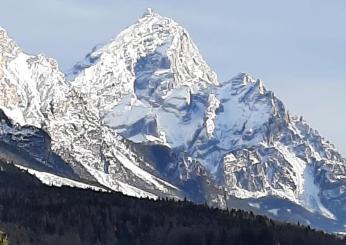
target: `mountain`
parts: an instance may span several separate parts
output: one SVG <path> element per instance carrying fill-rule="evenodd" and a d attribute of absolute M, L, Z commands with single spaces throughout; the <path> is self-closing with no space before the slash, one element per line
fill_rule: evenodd
<path fill-rule="evenodd" d="M 1 43 L 4 48 L 5 65 L 0 82 L 2 94 L 0 101 L 0 107 L 4 112 L 4 116 L 8 116 L 13 122 L 15 130 L 18 126 L 30 125 L 44 131 L 48 134 L 51 141 L 48 148 L 72 168 L 74 174 L 91 181 L 96 181 L 105 187 L 131 195 L 157 198 L 156 192 L 163 196 L 169 196 L 183 197 L 179 190 L 175 187 L 143 169 L 151 167 L 141 160 L 126 147 L 125 143 L 126 139 L 123 139 L 110 129 L 102 125 L 98 110 L 93 107 L 89 107 L 84 98 L 65 80 L 64 76 L 58 69 L 57 62 L 42 55 L 34 56 L 28 55 L 19 50 L 3 29 Z M 3 127 L 2 136 L 11 133 L 3 123 L 7 120 L 2 120 Z M 28 148 L 27 152 L 32 151 Z"/>
<path fill-rule="evenodd" d="M 323 138 L 301 118 L 290 114 L 282 102 L 258 80 L 253 79 L 250 75 L 242 73 L 227 81 L 219 81 L 216 74 L 206 63 L 185 29 L 171 19 L 163 17 L 149 9 L 135 24 L 129 27 L 108 43 L 96 47 L 80 62 L 75 65 L 66 76 L 60 72 L 56 61 L 43 55 L 34 56 L 25 54 L 8 36 L 5 30 L 0 29 L 0 94 L 1 123 L 0 128 L 0 140 L 4 146 L 1 154 L 8 160 L 8 149 L 12 149 L 11 154 L 18 156 L 18 151 L 35 160 L 31 163 L 17 158 L 18 165 L 32 170 L 37 177 L 51 184 L 89 186 L 95 189 L 120 191 L 137 197 L 167 197 L 180 199 L 185 196 L 196 203 L 204 203 L 221 208 L 234 207 L 250 210 L 280 220 L 304 223 L 330 232 L 344 231 L 346 223 L 346 161 L 337 151 L 334 146 Z M 31 149 L 44 144 L 45 154 Z"/>
<path fill-rule="evenodd" d="M 263 244 L 267 245 L 276 244 L 289 245 L 299 241 L 299 244 L 332 245 L 345 244 L 346 238 L 314 230 L 308 226 L 296 225 L 274 221 L 263 216 L 257 216 L 252 213 L 234 209 L 226 210 L 211 208 L 205 205 L 196 205 L 188 201 L 177 201 L 164 199 L 158 200 L 140 199 L 127 196 L 120 193 L 105 193 L 66 187 L 48 187 L 33 177 L 11 165 L 0 161 L 0 245 L 23 245 L 44 245 L 74 245 L 81 244 L 85 245 L 132 244 L 168 244 L 211 245 L 215 244 L 242 245 Z"/>

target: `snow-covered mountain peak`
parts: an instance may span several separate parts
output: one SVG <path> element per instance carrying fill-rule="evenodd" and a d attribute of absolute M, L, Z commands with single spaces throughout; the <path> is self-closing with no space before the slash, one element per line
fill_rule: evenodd
<path fill-rule="evenodd" d="M 233 88 L 237 90 L 237 89 L 253 87 L 257 88 L 260 93 L 262 94 L 266 91 L 265 88 L 263 81 L 260 79 L 256 79 L 254 78 L 250 75 L 246 73 L 241 73 L 239 74 L 223 84 L 231 83 Z"/>
<path fill-rule="evenodd" d="M 174 94 L 173 90 L 186 91 L 183 87 L 188 88 L 187 96 L 211 85 L 218 85 L 218 80 L 216 74 L 206 63 L 186 30 L 170 18 L 163 17 L 150 11 L 141 18 L 137 22 L 123 31 L 114 39 L 104 46 L 97 48 L 87 56 L 85 60 L 77 64 L 68 75 L 68 77 L 80 93 L 86 95 L 90 103 L 100 109 L 102 115 L 108 112 L 126 96 L 130 96 L 135 100 L 141 100 L 145 97 L 156 95 L 156 101 L 167 98 Z"/>
<path fill-rule="evenodd" d="M 175 77 L 176 83 L 185 83 L 189 82 L 197 83 L 218 84 L 217 76 L 205 62 L 199 52 L 186 30 L 170 18 L 163 17 L 149 9 L 143 17 L 139 19 L 136 23 L 123 31 L 114 39 L 103 47 L 99 47 L 86 57 L 86 61 L 81 62 L 90 65 L 81 66 L 78 64 L 68 75 L 72 80 L 77 75 L 94 64 L 102 63 L 103 65 L 107 65 L 106 62 L 125 66 L 129 72 L 128 76 L 135 75 L 135 66 L 141 58 L 145 58 L 149 55 L 159 52 L 162 56 L 166 56 L 170 63 L 171 68 L 177 77 Z M 122 60 L 124 64 L 119 64 Z"/>
<path fill-rule="evenodd" d="M 262 81 L 244 73 L 219 84 L 216 75 L 203 59 L 186 30 L 174 21 L 149 10 L 145 15 L 107 44 L 95 47 L 82 62 L 78 63 L 68 75 L 67 81 L 55 61 L 42 55 L 32 56 L 21 52 L 4 30 L 0 28 L 0 109 L 13 121 L 22 125 L 33 125 L 47 131 L 50 138 L 49 148 L 64 161 L 70 164 L 79 176 L 86 176 L 112 189 L 138 196 L 176 196 L 187 195 L 197 202 L 207 202 L 224 207 L 229 198 L 270 198 L 284 200 L 331 219 L 346 219 L 346 162 L 337 151 L 303 120 L 290 116 L 283 103 L 270 91 L 265 89 Z M 12 133 L 20 135 L 14 139 L 21 145 L 23 129 L 7 130 L 9 126 L 4 125 L 3 138 L 13 140 Z M 261 212 L 267 207 L 255 204 Z"/>
<path fill-rule="evenodd" d="M 64 76 L 60 71 L 56 61 L 41 54 L 37 55 L 29 55 L 23 52 L 9 36 L 4 29 L 0 29 L 0 108 L 15 122 L 21 125 L 32 125 L 41 128 L 44 123 L 46 115 L 44 115 L 43 108 L 48 108 L 52 106 L 53 100 L 57 101 L 59 97 L 68 90 L 68 86 L 65 82 Z"/>
<path fill-rule="evenodd" d="M 156 14 L 152 8 L 147 8 L 145 12 L 143 13 L 142 17 L 144 18 L 148 16 L 151 16 L 156 15 Z"/>
<path fill-rule="evenodd" d="M 5 29 L 3 29 L 0 25 L 0 80 L 4 75 L 4 68 L 10 60 L 17 56 L 17 55 L 20 51 L 19 47 L 16 44 L 8 35 Z"/>
<path fill-rule="evenodd" d="M 255 83 L 256 80 L 249 74 L 247 73 L 239 73 L 238 75 L 230 79 L 230 81 L 232 81 L 235 85 L 235 83 L 242 84 L 246 85 L 247 84 Z"/>
<path fill-rule="evenodd" d="M 9 36 L 6 30 L 5 28 L 4 30 L 4 28 L 0 26 L 0 43 L 4 44 L 5 43 L 12 42 L 10 41 L 14 42 L 13 41 Z M 15 46 L 17 46 L 16 44 Z"/>
<path fill-rule="evenodd" d="M 18 52 L 20 50 L 18 46 L 14 41 L 8 34 L 6 30 L 4 28 L 0 27 L 0 54 L 5 55 L 3 54 L 7 54 L 9 55 L 14 52 Z"/>

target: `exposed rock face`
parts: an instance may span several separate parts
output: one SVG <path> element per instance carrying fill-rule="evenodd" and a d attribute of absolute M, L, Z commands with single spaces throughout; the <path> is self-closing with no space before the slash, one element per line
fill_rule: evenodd
<path fill-rule="evenodd" d="M 126 140 L 107 127 L 102 125 L 99 110 L 94 106 L 90 105 L 86 99 L 66 81 L 64 75 L 60 72 L 56 63 L 53 59 L 47 58 L 41 55 L 35 56 L 27 55 L 19 50 L 7 64 L 6 69 L 0 83 L 3 94 L 0 100 L 0 108 L 16 123 L 20 125 L 30 125 L 45 130 L 51 138 L 51 150 L 74 168 L 77 174 L 81 174 L 81 166 L 86 169 L 87 173 L 103 185 L 111 189 L 121 191 L 129 195 L 155 197 L 159 196 L 174 196 L 181 197 L 180 190 L 153 175 L 149 172 L 142 170 L 147 164 L 143 162 L 135 155 L 127 149 Z"/>
<path fill-rule="evenodd" d="M 284 105 L 271 91 L 266 90 L 261 80 L 256 80 L 246 74 L 240 74 L 226 82 L 219 82 L 216 75 L 203 59 L 186 30 L 170 19 L 162 17 L 150 10 L 139 20 L 106 45 L 97 47 L 72 69 L 66 77 L 60 72 L 55 61 L 42 55 L 30 56 L 23 53 L 8 37 L 4 30 L 0 29 L 0 109 L 14 122 L 10 127 L 7 119 L 2 121 L 1 139 L 12 145 L 20 146 L 22 141 L 39 132 L 39 138 L 47 142 L 47 153 L 56 155 L 69 169 L 71 175 L 97 182 L 105 187 L 131 195 L 155 198 L 159 196 L 181 198 L 185 196 L 197 202 L 204 202 L 221 207 L 239 205 L 274 217 L 287 219 L 290 211 L 296 219 L 320 228 L 332 230 L 342 229 L 346 222 L 346 162 L 331 143 L 325 140 L 303 120 L 289 114 Z M 42 156 L 35 155 L 33 150 L 33 157 L 38 160 L 46 159 Z M 29 132 L 24 125 L 31 125 Z M 31 147 L 24 145 L 26 152 Z M 16 136 L 27 133 L 23 138 Z M 49 164 L 49 158 L 43 162 Z"/>

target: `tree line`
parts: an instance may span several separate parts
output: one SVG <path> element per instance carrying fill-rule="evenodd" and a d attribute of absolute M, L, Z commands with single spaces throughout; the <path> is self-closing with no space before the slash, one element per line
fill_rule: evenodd
<path fill-rule="evenodd" d="M 186 200 L 178 201 L 163 199 L 158 200 L 138 199 L 117 193 L 104 193 L 67 187 L 52 187 L 46 186 L 32 176 L 12 165 L 0 161 L 0 230 L 6 232 L 11 245 L 21 244 L 50 245 L 82 245 L 135 244 L 202 245 L 248 245 L 252 244 L 261 245 L 306 245 L 333 245 L 346 244 L 346 239 L 342 239 L 332 235 L 303 226 L 277 222 L 263 216 L 257 216 L 252 213 L 239 210 L 221 210 L 203 205 L 196 205 Z"/>

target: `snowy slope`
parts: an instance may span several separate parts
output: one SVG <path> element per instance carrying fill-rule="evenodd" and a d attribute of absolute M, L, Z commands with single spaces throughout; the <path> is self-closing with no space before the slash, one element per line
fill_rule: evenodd
<path fill-rule="evenodd" d="M 88 105 L 83 97 L 66 81 L 64 76 L 59 70 L 55 61 L 42 55 L 33 56 L 23 53 L 9 37 L 6 32 L 2 29 L 1 54 L 2 60 L 7 59 L 2 69 L 0 107 L 9 118 L 20 125 L 29 125 L 45 130 L 51 139 L 51 150 L 72 166 L 76 174 L 80 174 L 80 168 L 86 169 L 89 175 L 98 180 L 99 176 L 96 172 L 101 171 L 105 174 L 103 184 L 107 187 L 116 191 L 126 189 L 126 186 L 130 186 L 132 192 L 140 186 L 139 195 L 144 197 L 143 193 L 149 193 L 150 198 L 158 195 L 179 197 L 180 190 L 150 173 L 143 174 L 140 166 L 145 165 L 140 159 L 127 149 L 123 139 L 107 127 L 103 126 L 100 119 L 98 109 Z M 2 132 L 3 136 L 9 132 Z M 128 166 L 129 161 L 133 166 Z"/>
<path fill-rule="evenodd" d="M 174 147 L 185 144 L 193 137 L 192 133 L 202 126 L 204 117 L 205 105 L 193 100 L 202 90 L 210 85 L 218 83 L 216 75 L 207 65 L 199 53 L 195 45 L 191 40 L 187 31 L 172 20 L 160 16 L 149 9 L 138 22 L 122 32 L 116 38 L 106 45 L 95 50 L 70 73 L 69 78 L 76 77 L 71 83 L 82 96 L 89 98 L 87 102 L 97 107 L 105 124 L 113 128 L 133 141 L 138 142 L 148 139 L 168 144 Z M 129 124 L 141 123 L 145 124 L 144 132 L 128 131 L 125 121 Z M 185 110 L 192 102 L 201 107 L 199 111 L 191 111 Z M 92 65 L 84 66 L 80 65 L 88 62 L 94 56 Z M 199 120 L 191 120 L 186 123 L 189 117 L 199 118 Z"/>
<path fill-rule="evenodd" d="M 31 125 L 46 131 L 50 137 L 52 151 L 68 164 L 78 176 L 95 180 L 104 186 L 130 195 L 151 197 L 166 196 L 178 198 L 185 196 L 196 202 L 204 202 L 220 207 L 233 206 L 234 199 L 240 200 L 241 205 L 254 209 L 261 213 L 288 220 L 289 212 L 298 219 L 320 228 L 341 229 L 346 223 L 346 162 L 333 145 L 324 139 L 303 120 L 290 114 L 283 103 L 270 91 L 266 90 L 263 81 L 254 79 L 250 75 L 242 73 L 227 81 L 219 81 L 216 74 L 206 63 L 185 29 L 172 20 L 161 16 L 149 9 L 135 24 L 129 27 L 108 43 L 96 47 L 65 76 L 59 70 L 55 61 L 42 55 L 32 56 L 23 53 L 7 35 L 4 30 L 0 30 L 0 107 L 11 120 L 22 125 Z M 8 134 L 8 128 L 3 127 L 0 135 Z M 283 211 L 277 204 L 288 207 Z"/>
<path fill-rule="evenodd" d="M 103 122 L 127 139 L 140 144 L 159 144 L 170 148 L 181 156 L 180 161 L 185 162 L 185 168 L 189 171 L 187 157 L 200 163 L 226 191 L 229 195 L 244 198 L 262 197 L 271 195 L 287 199 L 304 207 L 312 212 L 317 212 L 333 220 L 336 216 L 330 209 L 330 202 L 344 210 L 343 203 L 331 201 L 330 192 L 343 198 L 345 171 L 345 161 L 336 151 L 334 147 L 322 138 L 303 121 L 290 115 L 281 101 L 276 98 L 272 92 L 266 90 L 261 80 L 256 80 L 246 74 L 240 74 L 226 82 L 219 82 L 212 71 L 205 63 L 186 32 L 173 21 L 150 11 L 134 25 L 124 31 L 108 44 L 93 51 L 82 63 L 88 63 L 87 67 L 76 66 L 73 73 L 71 84 L 79 88 L 81 93 L 98 100 L 89 102 L 99 108 Z M 192 64 L 187 57 L 175 58 L 181 56 L 181 49 L 194 58 Z M 181 71 L 197 71 L 193 73 L 185 73 L 182 80 L 179 75 Z M 90 57 L 96 57 L 91 65 Z M 179 175 L 185 170 L 178 168 Z M 171 40 L 185 40 L 179 43 Z M 184 61 L 176 64 L 177 59 Z M 336 212 L 335 205 L 332 209 Z"/>

